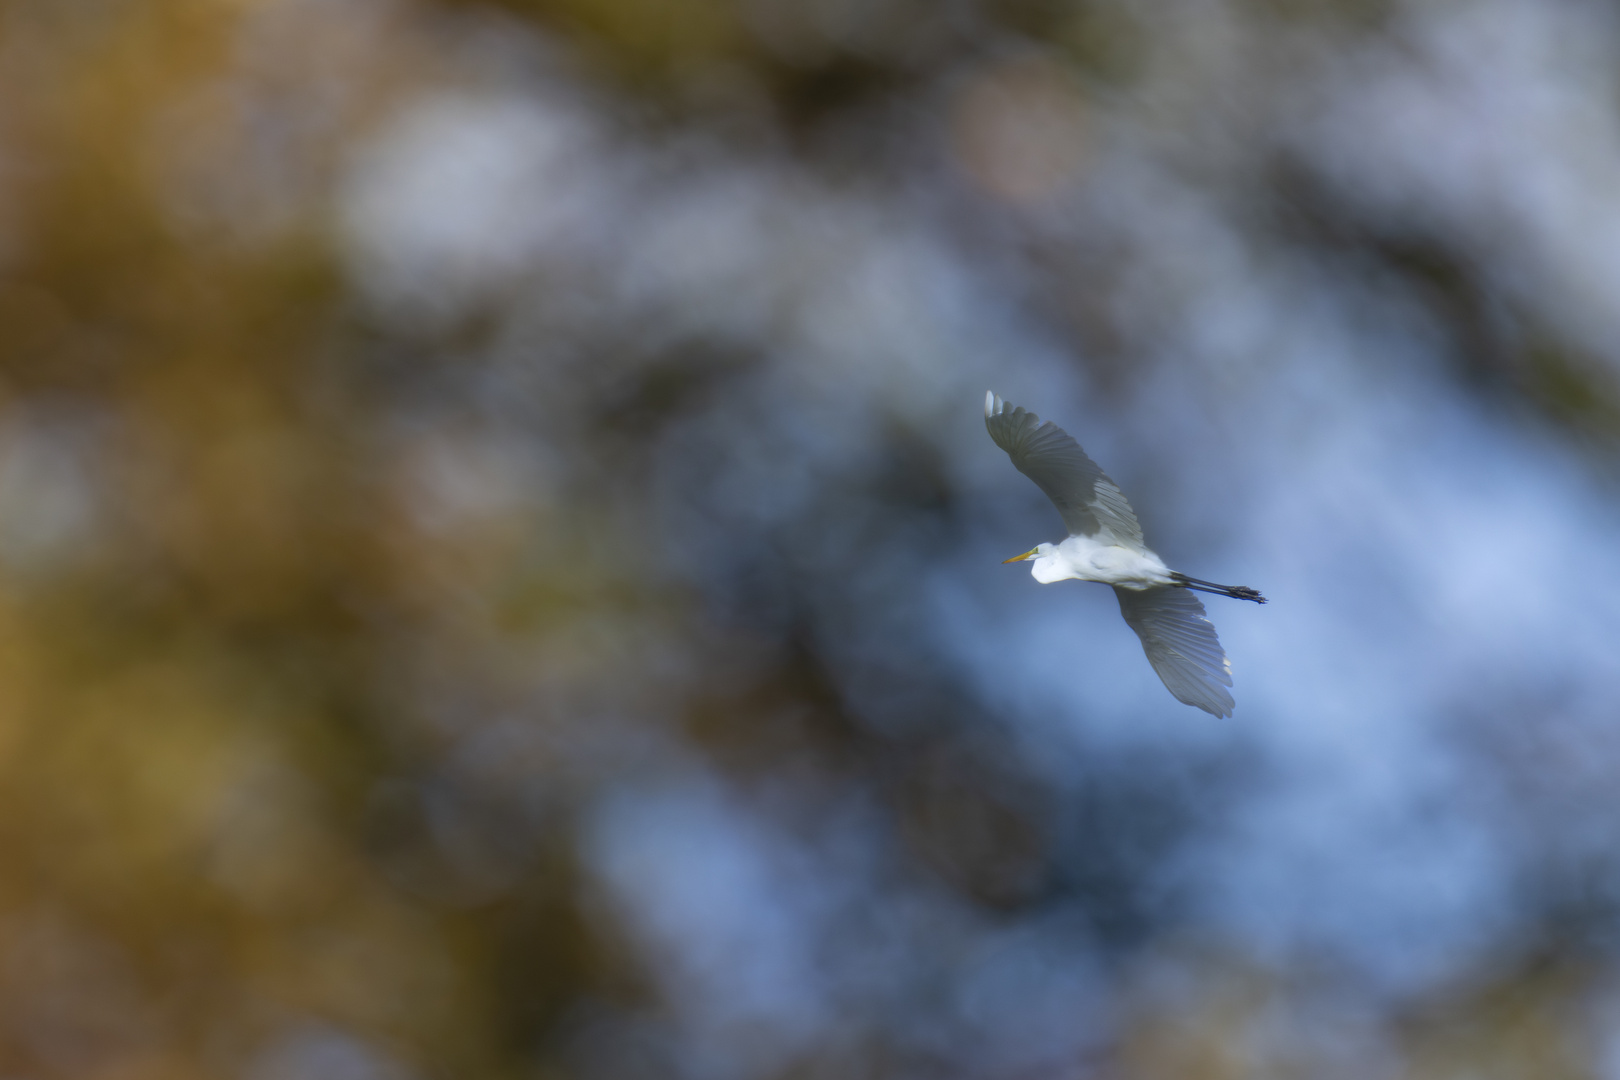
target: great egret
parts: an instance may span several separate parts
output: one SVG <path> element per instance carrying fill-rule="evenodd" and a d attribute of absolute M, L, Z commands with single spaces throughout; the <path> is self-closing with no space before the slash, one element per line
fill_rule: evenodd
<path fill-rule="evenodd" d="M 1015 467 L 1032 480 L 1055 505 L 1070 535 L 1058 544 L 1045 543 L 1005 563 L 1032 560 L 1032 577 L 1044 584 L 1070 578 L 1113 585 L 1125 621 L 1139 635 L 1147 657 L 1173 697 L 1222 718 L 1232 716 L 1230 664 L 1203 607 L 1192 589 L 1265 604 L 1265 597 L 1250 587 L 1213 584 L 1171 570 L 1143 541 L 1140 527 L 1124 495 L 1066 432 L 1020 407 L 1010 407 L 991 391 L 985 398 L 986 427 L 994 442 L 1008 453 Z"/>

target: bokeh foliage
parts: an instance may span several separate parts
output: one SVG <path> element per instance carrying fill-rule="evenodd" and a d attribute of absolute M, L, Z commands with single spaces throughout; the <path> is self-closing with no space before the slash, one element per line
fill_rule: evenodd
<path fill-rule="evenodd" d="M 970 543 L 984 510 L 913 413 L 883 417 L 868 454 L 805 474 L 798 510 L 756 530 L 739 510 L 719 551 L 668 525 L 716 510 L 702 482 L 757 446 L 735 432 L 708 443 L 693 418 L 750 412 L 793 364 L 791 299 L 747 331 L 644 302 L 592 253 L 506 265 L 457 302 L 379 303 L 343 218 L 356 171 L 400 112 L 431 94 L 566 95 L 627 145 L 670 146 L 674 162 L 754 155 L 844 195 L 927 186 L 962 243 L 1010 263 L 1009 307 L 1046 325 L 1105 398 L 1127 403 L 1169 360 L 1091 286 L 1127 268 L 1129 253 L 1067 236 L 1057 196 L 1116 136 L 1093 101 L 1137 101 L 1145 127 L 1200 131 L 1178 164 L 1278 247 L 1404 291 L 1450 342 L 1456 395 L 1531 416 L 1607 471 L 1616 428 L 1613 364 L 1444 235 L 1363 209 L 1260 130 L 1316 50 L 1347 49 L 1386 30 L 1398 7 L 1354 2 L 1232 4 L 1221 26 L 1269 30 L 1193 48 L 1207 5 L 1046 2 L 795 4 L 769 1 L 10 0 L 0 11 L 0 963 L 0 1070 L 15 1076 L 1081 1076 L 1141 1078 L 1599 1076 L 1589 1016 L 1611 992 L 1599 945 L 1614 917 L 1606 895 L 1568 916 L 1580 879 L 1531 905 L 1464 974 L 1403 998 L 1351 969 L 1249 953 L 1186 926 L 1199 886 L 1177 867 L 1270 766 L 1247 739 L 1103 750 L 1061 784 L 1030 760 L 1016 718 L 925 638 L 933 616 L 906 586 L 905 553 Z M 683 1036 L 680 978 L 770 997 L 731 969 L 660 976 L 660 941 L 615 899 L 613 851 L 640 852 L 633 792 L 670 784 L 671 763 L 694 763 L 725 790 L 691 804 L 745 833 L 753 816 L 818 852 L 853 834 L 867 878 L 827 902 L 829 969 L 885 940 L 895 949 L 795 1042 L 746 1011 Z M 985 940 L 1033 926 L 1101 991 L 1052 996 L 1090 1036 L 1034 1062 L 995 1057 L 996 1008 L 943 1005 Z M 1510 787 L 1525 756 L 1511 733 L 1478 742 L 1478 767 Z M 841 857 L 780 870 L 810 894 Z M 677 849 L 671 879 L 723 872 Z M 815 253 L 774 287 L 796 297 Z M 787 929 L 738 946 L 770 953 Z"/>

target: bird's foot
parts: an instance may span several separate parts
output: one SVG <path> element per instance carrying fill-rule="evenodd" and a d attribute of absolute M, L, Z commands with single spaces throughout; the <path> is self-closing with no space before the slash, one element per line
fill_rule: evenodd
<path fill-rule="evenodd" d="M 1180 587 L 1223 595 L 1233 598 L 1248 600 L 1261 604 L 1268 602 L 1257 590 L 1246 586 L 1229 586 L 1193 578 L 1179 572 L 1172 572 L 1170 576 L 1175 587 Z"/>

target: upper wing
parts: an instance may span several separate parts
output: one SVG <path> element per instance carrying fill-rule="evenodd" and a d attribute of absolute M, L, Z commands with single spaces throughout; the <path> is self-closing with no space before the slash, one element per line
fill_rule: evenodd
<path fill-rule="evenodd" d="M 1231 717 L 1235 702 L 1225 688 L 1231 686 L 1230 664 L 1200 601 L 1189 589 L 1174 587 L 1133 590 L 1115 586 L 1123 617 L 1140 638 L 1148 659 L 1170 692 L 1180 701 L 1202 709 L 1218 717 Z"/>
<path fill-rule="evenodd" d="M 987 393 L 985 404 L 986 427 L 994 442 L 1008 453 L 1015 467 L 1035 482 L 1057 508 L 1070 535 L 1095 536 L 1106 529 L 1117 543 L 1140 549 L 1143 545 L 1140 527 L 1124 495 L 1069 435 L 1050 421 L 1043 424 L 1036 415 L 1018 407 L 1012 407 L 992 393 Z"/>

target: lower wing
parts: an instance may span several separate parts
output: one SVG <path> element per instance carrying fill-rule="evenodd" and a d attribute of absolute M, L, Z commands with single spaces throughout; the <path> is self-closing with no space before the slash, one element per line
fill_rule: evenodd
<path fill-rule="evenodd" d="M 1189 589 L 1174 587 L 1163 587 L 1135 590 L 1115 586 L 1123 618 L 1139 636 L 1148 659 L 1172 695 L 1180 701 L 1221 717 L 1231 717 L 1235 702 L 1226 688 L 1232 685 L 1229 662 L 1201 602 Z"/>

